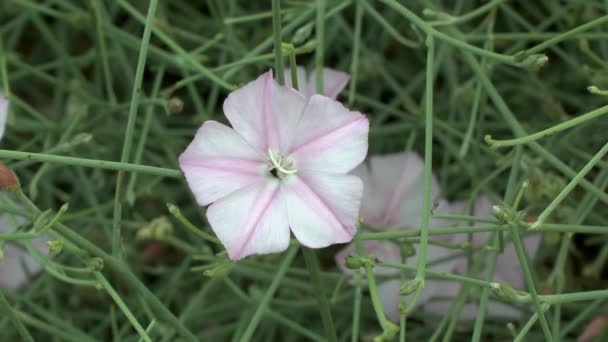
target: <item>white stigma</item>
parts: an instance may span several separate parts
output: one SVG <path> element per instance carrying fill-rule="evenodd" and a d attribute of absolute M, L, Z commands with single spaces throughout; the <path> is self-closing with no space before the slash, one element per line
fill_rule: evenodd
<path fill-rule="evenodd" d="M 280 154 L 277 159 L 271 149 L 269 147 L 268 152 L 269 156 L 273 166 L 273 168 L 275 168 L 279 171 L 284 174 L 293 174 L 297 172 L 297 169 L 292 169 L 290 170 L 285 168 L 284 162 L 283 158 Z"/>

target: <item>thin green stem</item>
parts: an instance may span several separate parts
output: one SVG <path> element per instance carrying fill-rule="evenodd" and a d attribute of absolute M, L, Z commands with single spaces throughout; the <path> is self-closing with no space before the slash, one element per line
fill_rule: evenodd
<path fill-rule="evenodd" d="M 283 85 L 285 83 L 284 70 L 284 61 L 282 51 L 282 42 L 281 21 L 281 17 L 280 0 L 272 0 L 272 12 L 273 32 L 274 42 L 275 64 L 276 78 L 279 84 Z"/>
<path fill-rule="evenodd" d="M 183 175 L 181 171 L 177 170 L 143 165 L 109 161 L 54 155 L 40 153 L 0 150 L 0 159 L 29 160 L 46 163 L 54 163 L 68 165 L 119 171 L 143 173 L 153 175 L 174 178 L 181 178 Z"/>
<path fill-rule="evenodd" d="M 604 106 L 602 107 L 569 120 L 536 133 L 515 139 L 501 140 L 495 140 L 489 135 L 485 135 L 485 140 L 492 148 L 496 148 L 524 144 L 531 142 L 573 127 L 608 113 L 608 106 Z"/>
<path fill-rule="evenodd" d="M 10 305 L 7 300 L 1 288 L 0 289 L 0 312 L 3 312 L 3 316 L 8 317 L 21 337 L 26 341 L 31 342 L 35 341 L 27 329 L 22 323 L 20 318 L 15 313 Z"/>
<path fill-rule="evenodd" d="M 541 52 L 552 46 L 553 46 L 578 34 L 585 31 L 608 22 L 608 14 L 597 19 L 591 21 L 575 28 L 566 32 L 560 34 L 537 45 L 531 48 L 524 51 L 524 55 L 529 55 Z"/>
<path fill-rule="evenodd" d="M 577 185 L 586 175 L 608 152 L 608 142 L 600 150 L 579 172 L 560 192 L 553 200 L 543 211 L 538 217 L 536 222 L 532 224 L 531 228 L 534 229 L 540 226 L 565 198 Z"/>
<path fill-rule="evenodd" d="M 425 146 L 424 175 L 422 215 L 420 242 L 418 253 L 418 263 L 417 267 L 416 278 L 421 284 L 417 289 L 413 299 L 406 312 L 410 312 L 415 306 L 418 298 L 422 290 L 425 286 L 424 281 L 426 268 L 429 228 L 431 213 L 431 202 L 432 164 L 433 122 L 433 113 L 434 73 L 434 66 L 435 44 L 433 35 L 428 35 L 426 42 L 427 47 L 426 76 L 425 103 Z"/>
<path fill-rule="evenodd" d="M 336 332 L 333 321 L 330 304 L 325 293 L 321 282 L 320 271 L 317 257 L 314 251 L 305 247 L 302 247 L 303 255 L 310 275 L 311 281 L 319 303 L 321 317 L 327 340 L 332 342 L 336 342 L 337 340 Z"/>
<path fill-rule="evenodd" d="M 95 272 L 95 275 L 101 285 L 112 298 L 120 309 L 121 309 L 129 321 L 144 341 L 151 342 L 152 340 L 148 335 L 145 329 L 142 327 L 128 307 L 124 302 L 121 297 L 114 289 L 103 275 L 99 272 Z"/>
<path fill-rule="evenodd" d="M 363 9 L 362 0 L 356 1 L 354 34 L 353 39 L 352 56 L 350 70 L 351 78 L 349 87 L 348 98 L 348 104 L 352 106 L 355 100 L 355 96 L 358 78 L 359 64 L 360 53 L 361 37 L 362 27 Z"/>
<path fill-rule="evenodd" d="M 317 46 L 315 52 L 315 57 L 316 89 L 317 93 L 322 94 L 324 89 L 323 78 L 324 57 L 325 49 L 324 45 L 325 39 L 325 20 L 326 0 L 316 0 L 316 36 Z"/>
<path fill-rule="evenodd" d="M 142 83 L 150 42 L 150 38 L 158 2 L 158 0 L 150 0 L 138 59 L 134 83 L 133 84 L 127 124 L 121 156 L 121 163 L 127 163 L 129 160 L 134 131 L 142 88 Z M 122 225 L 121 227 L 122 211 L 122 203 L 124 199 L 124 171 L 118 171 L 115 190 L 112 242 L 112 256 L 122 259 L 121 237 Z"/>
<path fill-rule="evenodd" d="M 251 318 L 247 327 L 243 334 L 238 341 L 246 342 L 250 341 L 263 316 L 266 309 L 284 277 L 287 270 L 291 264 L 298 250 L 297 246 L 291 246 L 287 253 L 285 255 L 270 285 L 264 294 L 264 295 L 260 301 L 256 310 Z"/>

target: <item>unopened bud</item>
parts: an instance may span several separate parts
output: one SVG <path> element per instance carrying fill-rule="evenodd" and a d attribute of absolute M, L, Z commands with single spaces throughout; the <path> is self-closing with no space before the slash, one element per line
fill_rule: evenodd
<path fill-rule="evenodd" d="M 62 252 L 63 248 L 63 240 L 59 239 L 55 240 L 51 240 L 46 243 L 49 247 L 49 254 L 52 256 L 56 256 L 60 254 Z"/>
<path fill-rule="evenodd" d="M 178 114 L 182 112 L 184 107 L 184 103 L 180 98 L 176 97 L 172 97 L 168 102 L 167 107 L 169 112 L 174 114 Z"/>
<path fill-rule="evenodd" d="M 212 278 L 215 277 L 221 277 L 227 274 L 231 268 L 232 268 L 233 264 L 230 260 L 223 260 L 214 265 L 204 272 L 204 275 Z"/>
<path fill-rule="evenodd" d="M 541 68 L 548 63 L 549 59 L 546 55 L 542 54 L 534 54 L 525 58 L 521 63 L 521 65 L 529 70 L 536 72 L 537 71 Z"/>
<path fill-rule="evenodd" d="M 12 170 L 5 166 L 4 164 L 0 163 L 0 191 L 16 191 L 20 188 L 20 184 L 18 179 Z"/>
<path fill-rule="evenodd" d="M 104 260 L 98 257 L 95 257 L 91 259 L 90 263 L 90 267 L 96 272 L 102 271 L 104 267 Z"/>
<path fill-rule="evenodd" d="M 423 286 L 423 282 L 418 278 L 414 278 L 403 283 L 400 289 L 400 294 L 404 296 L 406 296 L 416 291 L 421 287 L 419 286 Z"/>
<path fill-rule="evenodd" d="M 528 302 L 531 297 L 529 293 L 522 291 L 516 290 L 509 285 L 505 283 L 501 282 L 491 282 L 491 289 L 495 296 L 506 301 L 511 302 Z"/>
<path fill-rule="evenodd" d="M 293 36 L 292 41 L 293 44 L 298 45 L 302 43 L 307 39 L 309 38 L 312 32 L 314 26 L 312 21 L 309 23 L 301 27 L 297 30 L 296 31 Z"/>
<path fill-rule="evenodd" d="M 361 257 L 354 255 L 349 255 L 345 260 L 345 264 L 346 268 L 356 270 L 356 269 L 360 269 L 363 265 L 363 260 L 362 262 Z"/>

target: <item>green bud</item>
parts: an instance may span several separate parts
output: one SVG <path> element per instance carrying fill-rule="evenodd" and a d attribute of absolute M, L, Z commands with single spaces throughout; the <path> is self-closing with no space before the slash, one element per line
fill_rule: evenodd
<path fill-rule="evenodd" d="M 360 269 L 363 265 L 363 263 L 362 258 L 356 255 L 349 255 L 345 260 L 345 266 L 349 269 L 354 269 L 352 270 Z"/>
<path fill-rule="evenodd" d="M 416 250 L 415 245 L 408 241 L 405 241 L 407 242 L 403 242 L 400 246 L 401 250 L 401 255 L 407 258 L 412 257 L 416 255 Z"/>
<path fill-rule="evenodd" d="M 204 272 L 204 275 L 210 277 L 210 278 L 217 277 L 222 277 L 226 275 L 232 267 L 233 266 L 233 262 L 229 260 L 223 260 L 218 262 L 217 262 Z"/>
<path fill-rule="evenodd" d="M 55 239 L 57 240 L 51 240 L 46 243 L 49 247 L 49 252 L 51 256 L 56 256 L 60 254 L 62 252 L 64 243 L 63 244 L 63 240 L 59 239 Z"/>
<path fill-rule="evenodd" d="M 400 294 L 404 296 L 411 295 L 409 294 L 413 293 L 419 289 L 423 284 L 422 280 L 418 278 L 414 278 L 403 283 L 400 288 Z"/>
<path fill-rule="evenodd" d="M 104 267 L 104 260 L 98 257 L 95 257 L 90 260 L 90 267 L 91 267 L 93 271 L 98 272 L 102 271 Z"/>
<path fill-rule="evenodd" d="M 313 30 L 314 24 L 314 22 L 310 22 L 296 30 L 291 40 L 293 44 L 297 45 L 301 44 L 309 38 Z"/>
<path fill-rule="evenodd" d="M 543 54 L 534 54 L 529 56 L 528 56 L 522 61 L 520 65 L 525 68 L 531 71 L 535 72 L 539 70 L 541 68 L 548 63 L 549 60 L 547 56 Z"/>
<path fill-rule="evenodd" d="M 516 290 L 506 283 L 502 282 L 492 282 L 491 287 L 492 293 L 498 298 L 504 300 L 508 302 L 519 302 L 517 303 L 529 302 L 531 298 L 530 294 L 524 291 Z"/>
<path fill-rule="evenodd" d="M 149 223 L 138 230 L 136 237 L 140 240 L 148 240 L 152 239 L 157 240 L 163 240 L 168 236 L 173 233 L 173 226 L 170 220 L 166 216 L 162 216 L 153 220 Z"/>

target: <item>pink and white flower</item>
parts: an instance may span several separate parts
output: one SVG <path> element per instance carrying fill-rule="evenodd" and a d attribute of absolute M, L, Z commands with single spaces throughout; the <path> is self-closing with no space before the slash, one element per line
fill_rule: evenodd
<path fill-rule="evenodd" d="M 381 156 L 374 156 L 370 158 L 370 165 L 361 165 L 353 173 L 361 177 L 364 183 L 364 194 L 362 202 L 361 215 L 367 223 L 375 227 L 381 227 L 388 231 L 420 229 L 422 221 L 422 212 L 424 168 L 424 161 L 415 152 L 405 152 Z M 378 289 L 387 318 L 397 322 L 399 318 L 400 288 L 399 269 L 375 265 L 374 270 L 376 275 L 390 276 L 394 278 L 379 283 Z M 367 252 L 374 255 L 382 262 L 402 263 L 401 249 L 396 243 L 388 241 L 365 241 L 364 246 Z M 454 262 L 441 260 L 453 253 L 449 249 L 429 244 L 427 248 L 427 262 L 428 268 L 439 272 L 448 272 L 452 270 Z M 438 199 L 438 207 L 433 211 L 448 213 L 449 205 L 445 200 L 439 199 L 439 185 L 434 176 L 432 180 L 431 193 L 432 199 Z M 351 254 L 357 254 L 354 244 L 350 244 L 336 255 L 336 262 L 343 271 L 352 272 L 344 267 L 345 258 Z M 424 304 L 437 293 L 434 282 L 426 281 L 426 285 L 417 304 Z M 439 227 L 451 225 L 451 221 L 431 219 L 430 227 Z M 416 266 L 418 262 L 418 254 L 405 260 L 407 264 Z M 448 241 L 449 238 L 438 238 L 437 240 Z"/>
<path fill-rule="evenodd" d="M 493 281 L 506 283 L 515 289 L 522 290 L 526 289 L 524 278 L 513 243 L 506 240 L 504 252 L 498 255 Z M 514 307 L 495 300 L 490 300 L 487 310 L 487 315 L 515 319 L 520 317 L 520 310 Z M 492 217 L 492 204 L 487 197 L 481 196 L 476 201 L 473 214 L 479 217 Z M 534 256 L 540 245 L 542 235 L 536 234 L 524 237 L 522 241 L 528 255 Z M 451 299 L 439 301 L 433 301 L 424 307 L 429 311 L 441 315 L 447 314 L 451 304 Z M 443 282 L 438 286 L 445 297 L 453 297 L 460 291 L 460 284 L 455 282 Z M 479 232 L 473 234 L 472 240 L 473 248 L 479 249 L 483 247 L 491 236 L 491 232 Z M 459 317 L 465 320 L 474 319 L 478 313 L 478 303 L 472 303 L 465 305 Z M 467 274 L 467 259 L 463 257 L 456 260 L 454 266 L 454 273 Z M 463 213 L 465 203 L 453 203 L 452 208 L 453 213 Z M 467 241 L 467 236 L 462 233 L 454 236 L 454 243 L 461 243 Z M 482 271 L 481 278 L 486 279 L 486 273 Z"/>
<path fill-rule="evenodd" d="M 33 257 L 22 248 L 12 242 L 8 242 L 0 248 L 3 254 L 3 258 L 0 258 L 0 286 L 15 289 L 20 287 L 26 284 L 31 276 L 41 271 L 42 267 Z M 13 233 L 18 224 L 23 223 L 24 219 L 5 213 L 0 215 L 0 234 Z M 8 112 L 8 100 L 0 93 L 0 140 L 2 139 L 5 129 Z M 48 254 L 47 238 L 42 237 L 32 240 L 33 245 L 43 253 Z M 0 202 L 4 200 L 7 195 L 0 192 Z"/>
<path fill-rule="evenodd" d="M 269 71 L 250 83 L 231 93 L 224 103 L 224 113 L 233 128 L 214 121 L 205 122 L 185 151 L 179 156 L 179 164 L 199 205 L 204 206 L 211 204 L 206 213 L 211 227 L 226 248 L 230 259 L 237 260 L 252 254 L 263 254 L 283 251 L 289 246 L 290 230 L 302 244 L 311 248 L 321 248 L 332 244 L 350 241 L 355 233 L 363 187 L 360 178 L 346 174 L 363 161 L 367 152 L 368 120 L 362 113 L 350 111 L 337 101 L 323 95 L 312 95 L 309 99 L 289 87 L 277 85 Z"/>
<path fill-rule="evenodd" d="M 323 95 L 335 99 L 344 88 L 351 77 L 346 73 L 328 68 L 323 68 Z M 296 70 L 299 92 L 303 94 L 306 98 L 310 98 L 312 95 L 317 94 L 316 87 L 316 74 L 314 71 L 308 74 L 303 66 L 297 66 Z M 285 70 L 285 85 L 293 87 L 290 70 Z"/>

